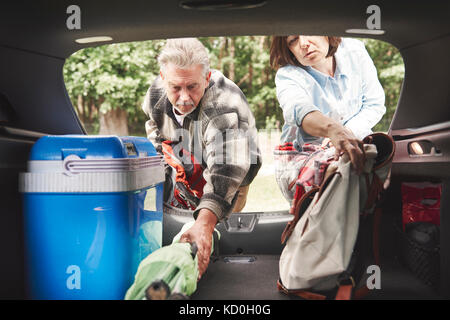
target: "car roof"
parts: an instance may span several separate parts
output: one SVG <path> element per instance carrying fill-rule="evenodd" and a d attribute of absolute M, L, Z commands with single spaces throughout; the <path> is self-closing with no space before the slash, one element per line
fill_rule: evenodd
<path fill-rule="evenodd" d="M 251 0 L 245 2 L 264 4 L 251 9 L 233 10 L 188 10 L 180 6 L 181 0 L 150 1 L 146 0 L 110 1 L 103 0 L 89 1 L 81 0 L 76 2 L 81 12 L 80 30 L 68 30 L 66 22 L 69 16 L 66 9 L 74 2 L 70 1 L 16 1 L 4 4 L 0 14 L 0 45 L 23 49 L 51 56 L 65 58 L 87 45 L 76 44 L 75 39 L 85 37 L 103 35 L 112 36 L 114 42 L 120 42 L 192 36 L 253 35 L 291 34 L 295 32 L 306 34 L 317 34 L 343 36 L 355 36 L 344 32 L 348 29 L 366 29 L 367 20 L 370 15 L 366 11 L 373 1 L 350 0 L 344 1 L 329 1 Z M 367 36 L 389 42 L 400 49 L 426 42 L 450 34 L 450 25 L 448 21 L 450 6 L 450 1 L 375 1 L 380 8 L 381 28 L 386 33 L 378 36 Z M 207 0 L 202 2 L 215 2 Z"/>

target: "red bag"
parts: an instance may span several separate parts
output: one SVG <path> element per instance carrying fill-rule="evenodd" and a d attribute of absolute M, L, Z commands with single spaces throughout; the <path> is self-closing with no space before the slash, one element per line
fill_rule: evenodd
<path fill-rule="evenodd" d="M 296 150 L 292 143 L 288 142 L 277 146 L 274 151 L 275 169 L 275 177 L 280 190 L 285 198 L 292 204 L 291 211 L 295 204 L 303 195 L 314 187 L 320 184 L 329 162 L 329 155 L 325 154 L 330 148 L 327 146 L 322 146 L 310 144 L 304 144 L 301 151 Z"/>
<path fill-rule="evenodd" d="M 427 183 L 402 183 L 401 189 L 402 195 L 402 214 L 403 230 L 405 230 L 405 225 L 414 222 L 430 222 L 438 226 L 440 225 L 440 202 L 442 190 L 442 186 L 439 184 Z"/>
<path fill-rule="evenodd" d="M 203 188 L 206 183 L 203 177 L 203 167 L 190 152 L 181 147 L 177 148 L 178 153 L 174 151 L 174 143 L 168 140 L 161 143 L 166 163 L 174 170 L 173 178 L 174 182 L 173 187 L 173 195 L 169 201 L 170 206 L 191 210 L 195 210 L 203 194 Z"/>

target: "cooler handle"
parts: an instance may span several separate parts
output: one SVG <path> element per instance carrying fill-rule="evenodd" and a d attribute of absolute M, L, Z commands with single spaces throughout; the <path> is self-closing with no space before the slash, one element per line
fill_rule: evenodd
<path fill-rule="evenodd" d="M 81 159 L 75 155 L 70 155 L 63 160 L 63 169 L 66 174 L 71 174 L 91 172 L 100 172 L 135 171 L 158 166 L 164 166 L 164 157 L 161 155 L 151 156 L 138 158 L 122 159 Z"/>

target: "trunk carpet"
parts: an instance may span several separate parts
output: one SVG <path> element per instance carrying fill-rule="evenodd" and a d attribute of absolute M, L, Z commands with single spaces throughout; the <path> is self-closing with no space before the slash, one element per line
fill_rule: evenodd
<path fill-rule="evenodd" d="M 216 262 L 211 262 L 206 273 L 199 282 L 197 290 L 190 298 L 200 300 L 217 300 L 221 299 L 228 300 L 273 300 L 300 299 L 296 297 L 289 297 L 277 290 L 276 283 L 279 272 L 278 265 L 279 255 L 249 255 L 237 256 L 221 256 Z M 364 299 L 386 300 L 395 299 L 443 299 L 440 295 L 415 277 L 411 272 L 402 265 L 399 261 L 395 247 L 395 236 L 392 226 L 393 222 L 391 216 L 385 215 L 382 220 L 382 236 L 380 240 L 380 257 L 381 289 L 372 289 Z M 250 261 L 245 257 L 253 257 L 254 261 Z M 232 262 L 226 262 L 231 257 Z"/>

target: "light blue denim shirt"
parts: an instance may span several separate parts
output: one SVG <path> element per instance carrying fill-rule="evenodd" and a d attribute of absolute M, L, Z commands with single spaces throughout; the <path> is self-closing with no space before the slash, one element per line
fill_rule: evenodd
<path fill-rule="evenodd" d="M 359 140 L 372 133 L 371 129 L 380 121 L 386 110 L 385 105 L 385 94 L 377 76 L 377 70 L 363 43 L 357 39 L 344 38 L 335 53 L 336 67 L 334 77 L 326 75 L 311 67 L 300 67 L 289 65 L 280 68 L 277 72 L 275 80 L 278 100 L 283 111 L 285 123 L 283 127 L 281 138 L 282 142 L 294 142 L 294 146 L 298 149 L 305 143 L 319 143 L 323 139 L 307 134 L 301 127 L 303 119 L 308 113 L 318 110 L 327 116 L 336 120 L 352 131 Z"/>

